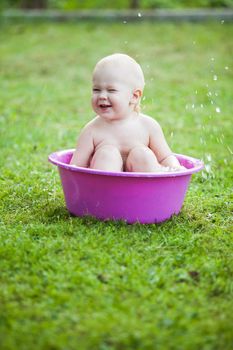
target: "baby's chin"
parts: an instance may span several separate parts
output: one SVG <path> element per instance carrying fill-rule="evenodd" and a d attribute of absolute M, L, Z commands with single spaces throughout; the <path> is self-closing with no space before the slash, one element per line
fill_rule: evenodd
<path fill-rule="evenodd" d="M 130 110 L 131 111 L 117 112 L 115 111 L 112 106 L 108 105 L 110 106 L 106 106 L 95 108 L 94 110 L 97 115 L 105 120 L 112 121 L 122 121 L 131 118 L 134 113 L 134 112 Z"/>
<path fill-rule="evenodd" d="M 117 114 L 109 112 L 105 112 L 103 113 L 99 112 L 98 115 L 100 118 L 106 121 L 110 121 L 108 122 L 115 121 L 122 121 L 124 118 Z"/>

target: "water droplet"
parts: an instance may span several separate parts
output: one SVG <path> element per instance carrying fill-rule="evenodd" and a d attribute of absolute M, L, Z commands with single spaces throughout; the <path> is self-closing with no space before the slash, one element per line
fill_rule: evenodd
<path fill-rule="evenodd" d="M 209 162 L 212 160 L 211 154 L 207 154 L 206 157 Z"/>
<path fill-rule="evenodd" d="M 201 175 L 206 181 L 207 178 L 207 174 L 204 172 L 202 172 Z"/>
<path fill-rule="evenodd" d="M 227 159 L 224 159 L 224 163 L 227 164 L 228 164 L 228 163 Z"/>
<path fill-rule="evenodd" d="M 202 138 L 204 137 L 200 137 L 200 143 L 202 144 L 206 144 L 206 141 Z"/>
<path fill-rule="evenodd" d="M 218 79 L 217 75 L 214 75 L 213 78 L 214 82 L 215 81 Z"/>
<path fill-rule="evenodd" d="M 206 164 L 205 167 L 206 172 L 209 173 L 211 172 L 211 165 L 210 164 Z"/>
<path fill-rule="evenodd" d="M 216 59 L 213 57 L 211 57 L 211 61 L 214 61 Z"/>
<path fill-rule="evenodd" d="M 218 94 L 219 93 L 215 92 L 215 96 L 218 96 Z"/>
<path fill-rule="evenodd" d="M 139 11 L 138 16 L 138 17 L 142 17 L 142 15 Z"/>
<path fill-rule="evenodd" d="M 212 92 L 210 91 L 208 91 L 207 96 L 211 96 L 212 94 Z"/>
<path fill-rule="evenodd" d="M 221 24 L 224 24 L 225 21 L 223 20 L 221 20 Z"/>
<path fill-rule="evenodd" d="M 202 109 L 204 107 L 202 103 L 200 106 Z"/>
<path fill-rule="evenodd" d="M 216 112 L 218 113 L 222 112 L 221 111 L 219 107 L 216 107 Z"/>
<path fill-rule="evenodd" d="M 146 96 L 143 96 L 142 101 L 145 101 L 146 100 Z"/>
<path fill-rule="evenodd" d="M 214 103 L 212 99 L 211 102 L 212 106 Z"/>
<path fill-rule="evenodd" d="M 126 24 L 127 22 L 128 21 L 123 21 L 123 24 Z"/>
<path fill-rule="evenodd" d="M 230 68 L 227 66 L 224 67 L 226 71 L 227 70 Z"/>
<path fill-rule="evenodd" d="M 195 94 L 198 94 L 198 92 L 199 91 L 195 90 Z"/>
<path fill-rule="evenodd" d="M 170 135 L 171 137 L 172 138 L 174 134 L 173 131 L 172 131 Z"/>
<path fill-rule="evenodd" d="M 193 103 L 191 107 L 194 109 L 195 107 L 195 105 Z"/>

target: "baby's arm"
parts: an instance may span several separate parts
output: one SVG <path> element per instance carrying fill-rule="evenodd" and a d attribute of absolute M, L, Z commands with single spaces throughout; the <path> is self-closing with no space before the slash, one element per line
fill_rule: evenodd
<path fill-rule="evenodd" d="M 178 160 L 173 154 L 165 139 L 162 129 L 158 123 L 152 119 L 150 121 L 150 141 L 149 146 L 156 156 L 158 161 L 162 166 L 176 169 L 180 169 L 183 168 L 180 164 Z"/>
<path fill-rule="evenodd" d="M 94 142 L 93 137 L 92 128 L 90 124 L 87 124 L 81 132 L 81 133 L 78 139 L 76 149 L 72 157 L 70 164 L 75 165 L 81 167 L 88 167 L 90 162 L 91 155 L 93 154 L 94 150 Z"/>

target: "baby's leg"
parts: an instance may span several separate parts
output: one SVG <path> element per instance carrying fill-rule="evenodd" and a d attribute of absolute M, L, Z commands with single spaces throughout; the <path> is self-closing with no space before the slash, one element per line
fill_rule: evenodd
<path fill-rule="evenodd" d="M 135 172 L 159 172 L 163 171 L 163 167 L 159 164 L 155 155 L 152 151 L 152 150 L 145 146 L 137 146 L 130 151 L 126 162 L 126 171 Z"/>
<path fill-rule="evenodd" d="M 101 147 L 95 152 L 91 161 L 90 168 L 95 169 L 107 171 L 122 171 L 123 169 L 123 161 L 121 155 L 119 151 L 116 147 L 110 145 L 106 145 Z"/>

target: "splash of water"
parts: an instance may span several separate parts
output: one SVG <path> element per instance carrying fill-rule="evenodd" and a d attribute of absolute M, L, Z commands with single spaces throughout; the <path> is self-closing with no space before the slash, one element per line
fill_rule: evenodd
<path fill-rule="evenodd" d="M 217 81 L 218 79 L 217 75 L 214 75 L 213 78 L 214 81 Z"/>
<path fill-rule="evenodd" d="M 203 137 L 200 137 L 200 142 L 201 144 L 206 145 L 206 141 L 207 140 L 203 139 Z"/>
<path fill-rule="evenodd" d="M 222 112 L 221 111 L 219 107 L 216 107 L 216 112 L 218 113 Z"/>
<path fill-rule="evenodd" d="M 211 165 L 210 164 L 206 164 L 205 167 L 206 172 L 209 173 L 211 172 Z"/>

